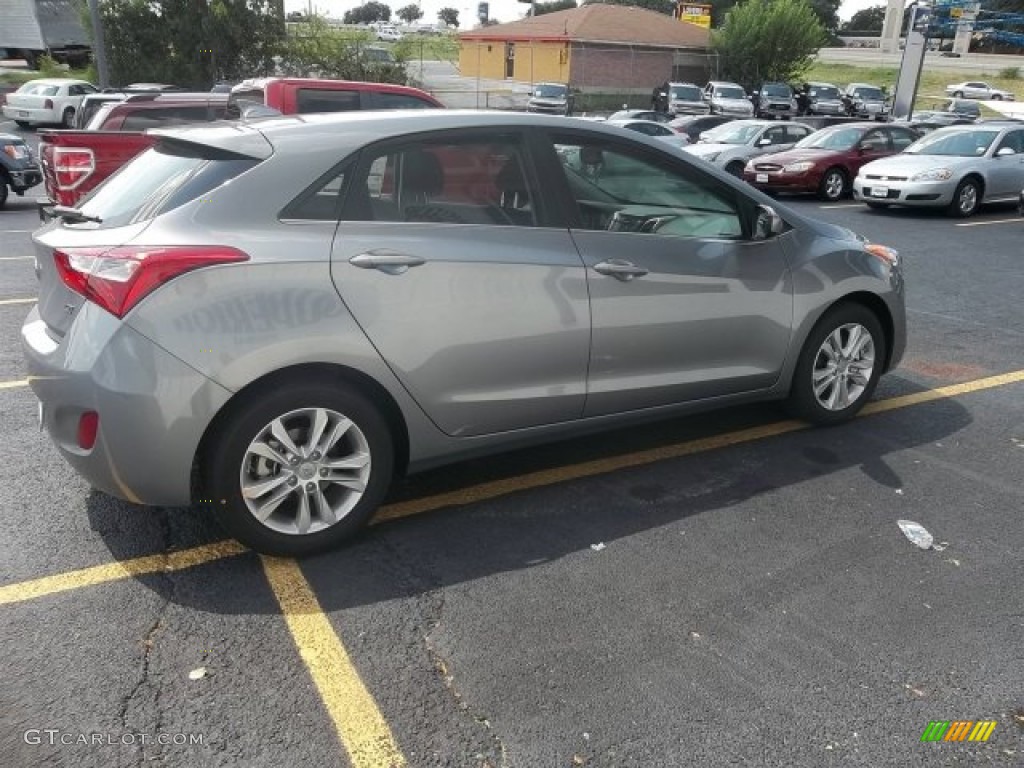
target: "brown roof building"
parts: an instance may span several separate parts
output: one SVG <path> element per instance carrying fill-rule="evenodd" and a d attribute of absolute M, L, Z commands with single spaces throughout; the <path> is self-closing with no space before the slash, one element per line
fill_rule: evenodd
<path fill-rule="evenodd" d="M 708 29 L 649 10 L 630 6 L 593 4 L 466 32 L 460 35 L 460 69 L 463 76 L 510 79 L 522 82 L 562 82 L 585 91 L 646 91 L 666 80 L 689 80 L 703 82 L 707 75 L 710 43 Z"/>

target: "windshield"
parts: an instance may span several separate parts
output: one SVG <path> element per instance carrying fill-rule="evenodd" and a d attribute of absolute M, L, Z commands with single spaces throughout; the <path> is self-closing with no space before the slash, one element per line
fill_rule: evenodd
<path fill-rule="evenodd" d="M 554 84 L 542 84 L 535 87 L 533 94 L 535 98 L 541 98 L 560 99 L 564 98 L 566 94 L 566 90 L 565 86 Z"/>
<path fill-rule="evenodd" d="M 839 99 L 840 95 L 839 90 L 834 86 L 812 86 L 810 89 L 810 94 L 812 98 L 823 99 Z"/>
<path fill-rule="evenodd" d="M 688 101 L 701 101 L 701 90 L 695 86 L 673 86 L 670 91 L 670 98 L 677 100 Z"/>
<path fill-rule="evenodd" d="M 744 145 L 749 143 L 764 129 L 762 124 L 726 123 L 722 125 L 705 132 L 701 136 L 701 143 L 715 143 Z"/>
<path fill-rule="evenodd" d="M 852 149 L 860 139 L 864 129 L 844 127 L 835 127 L 821 130 L 803 139 L 796 144 L 794 148 L 811 148 L 841 151 Z"/>
<path fill-rule="evenodd" d="M 730 99 L 745 99 L 746 95 L 743 89 L 736 87 L 719 87 L 714 90 L 714 94 L 717 98 Z"/>
<path fill-rule="evenodd" d="M 908 154 L 946 156 L 977 157 L 985 154 L 997 136 L 999 132 L 995 130 L 974 130 L 970 131 L 939 132 L 930 134 L 914 143 L 903 151 Z"/>
<path fill-rule="evenodd" d="M 790 88 L 783 84 L 767 84 L 762 87 L 762 95 L 773 98 L 781 98 L 790 99 L 792 95 Z"/>
<path fill-rule="evenodd" d="M 883 101 L 884 99 L 883 95 L 880 89 L 871 87 L 858 87 L 853 90 L 853 96 L 860 99 L 868 101 Z"/>

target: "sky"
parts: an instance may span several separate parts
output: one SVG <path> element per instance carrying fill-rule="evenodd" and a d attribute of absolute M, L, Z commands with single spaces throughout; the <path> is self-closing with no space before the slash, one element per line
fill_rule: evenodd
<path fill-rule="evenodd" d="M 433 23 L 437 21 L 437 12 L 444 7 L 455 7 L 459 12 L 460 28 L 467 29 L 476 25 L 478 0 L 420 0 L 419 4 L 425 14 L 419 23 Z M 529 7 L 529 3 L 521 3 L 514 0 L 489 0 L 489 12 L 491 18 L 504 22 L 513 21 L 523 17 Z M 363 0 L 310 0 L 316 12 L 341 19 L 347 9 L 361 5 Z M 877 5 L 884 4 L 885 0 L 844 0 L 841 6 L 839 15 L 842 21 L 848 20 L 856 11 Z M 298 11 L 305 11 L 311 3 L 305 0 L 285 0 L 285 12 Z M 393 13 L 414 0 L 381 0 L 392 8 L 393 19 L 397 20 Z"/>

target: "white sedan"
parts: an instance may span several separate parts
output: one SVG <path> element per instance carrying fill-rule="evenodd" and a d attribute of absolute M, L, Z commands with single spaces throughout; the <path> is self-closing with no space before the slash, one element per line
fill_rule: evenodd
<path fill-rule="evenodd" d="M 613 125 L 659 139 L 677 147 L 683 147 L 689 144 L 689 139 L 685 134 L 679 133 L 659 122 L 635 119 L 608 119 L 604 124 Z"/>
<path fill-rule="evenodd" d="M 14 121 L 20 127 L 25 128 L 32 124 L 59 124 L 68 128 L 72 127 L 75 114 L 84 96 L 99 91 L 96 87 L 85 81 L 65 78 L 31 80 L 25 83 L 15 92 L 8 95 L 2 110 L 4 117 Z"/>
<path fill-rule="evenodd" d="M 964 98 L 984 100 L 1006 100 L 1011 101 L 1015 100 L 1015 95 L 1011 92 L 995 88 L 984 81 L 967 81 L 945 86 L 945 95 L 957 98 Z"/>

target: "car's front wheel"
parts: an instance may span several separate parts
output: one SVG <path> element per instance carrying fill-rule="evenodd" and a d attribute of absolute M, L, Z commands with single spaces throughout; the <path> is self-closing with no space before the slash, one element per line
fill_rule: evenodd
<path fill-rule="evenodd" d="M 731 162 L 725 166 L 725 170 L 732 175 L 742 179 L 745 166 L 745 163 L 737 160 Z"/>
<path fill-rule="evenodd" d="M 798 416 L 812 423 L 823 425 L 837 424 L 853 417 L 871 397 L 881 374 L 886 356 L 886 342 L 879 320 L 872 311 L 860 304 L 846 303 L 834 307 L 822 317 L 808 336 L 797 363 L 789 399 L 790 408 Z"/>
<path fill-rule="evenodd" d="M 274 555 L 300 556 L 330 549 L 354 534 L 373 514 L 389 488 L 394 467 L 394 443 L 388 425 L 376 407 L 359 392 L 335 381 L 314 382 L 253 393 L 231 412 L 207 451 L 204 466 L 205 495 L 210 499 L 223 526 L 238 540 L 257 551 Z"/>
<path fill-rule="evenodd" d="M 819 185 L 818 194 L 821 199 L 828 201 L 837 201 L 844 197 L 848 191 L 848 183 L 846 173 L 840 168 L 834 167 L 827 170 L 823 175 Z"/>
<path fill-rule="evenodd" d="M 951 215 L 960 218 L 967 218 L 974 214 L 979 207 L 982 194 L 981 187 L 977 180 L 969 178 L 960 182 L 955 191 L 948 210 Z"/>

